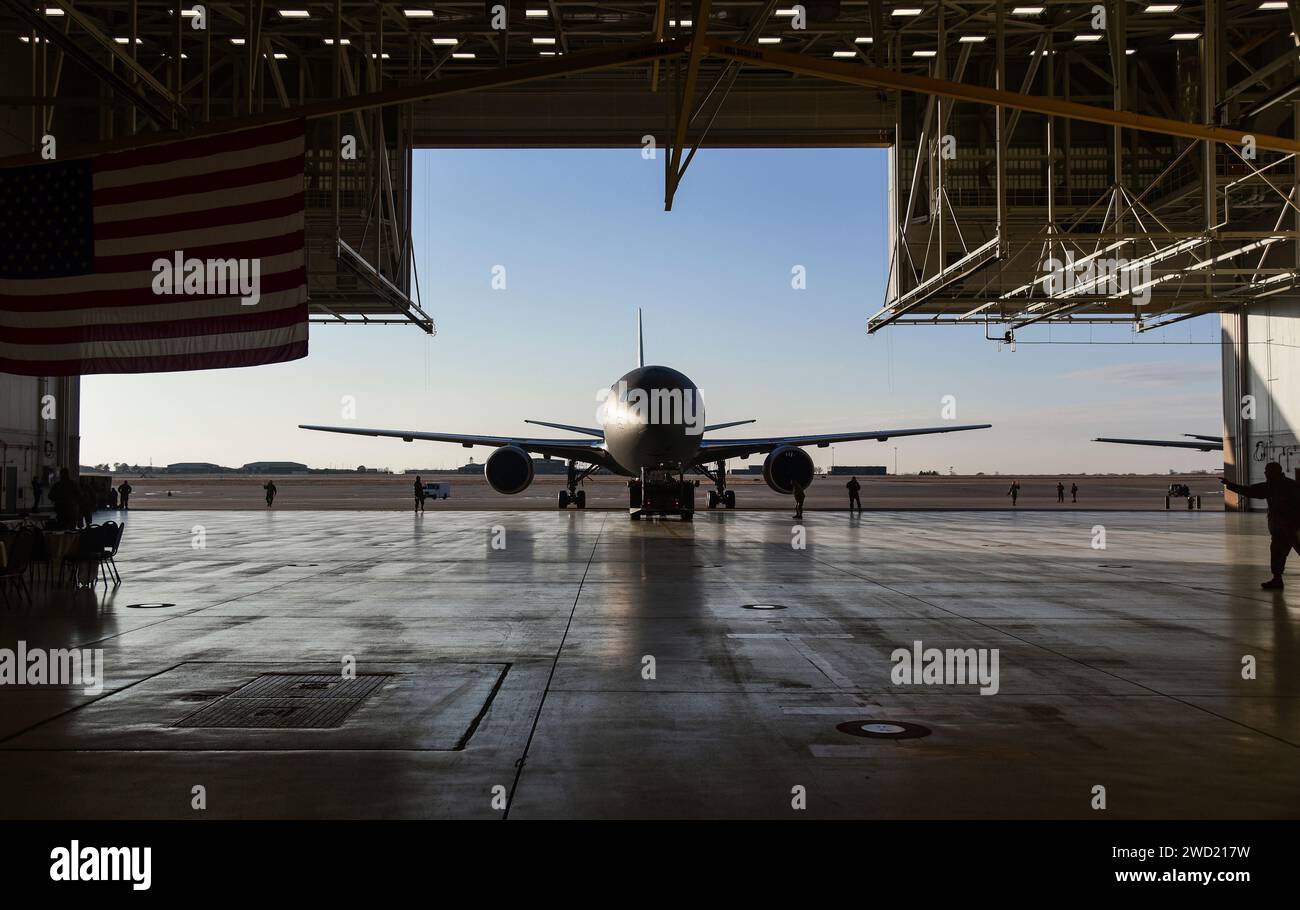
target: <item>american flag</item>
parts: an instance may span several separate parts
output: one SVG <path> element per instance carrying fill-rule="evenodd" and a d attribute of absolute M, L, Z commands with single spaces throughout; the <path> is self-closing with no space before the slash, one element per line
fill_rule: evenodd
<path fill-rule="evenodd" d="M 307 354 L 308 326 L 304 231 L 304 122 L 294 121 L 82 159 L 0 169 L 0 372 L 38 376 L 191 370 L 259 365 L 298 359 Z M 246 306 L 239 291 L 155 294 L 156 260 L 175 261 L 179 252 L 185 260 L 259 261 L 260 299 Z"/>

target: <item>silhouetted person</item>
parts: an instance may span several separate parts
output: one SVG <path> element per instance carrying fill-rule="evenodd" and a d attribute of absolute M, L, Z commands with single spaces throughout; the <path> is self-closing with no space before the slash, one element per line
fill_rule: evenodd
<path fill-rule="evenodd" d="M 109 508 L 116 511 L 119 506 L 119 495 L 117 489 L 110 484 L 108 496 L 108 500 Z"/>
<path fill-rule="evenodd" d="M 268 481 L 263 488 L 265 490 L 266 498 L 266 504 L 269 509 L 272 506 L 277 490 L 276 486 L 272 480 L 268 480 Z"/>
<path fill-rule="evenodd" d="M 83 478 L 79 491 L 79 502 L 80 526 L 87 527 L 91 525 L 96 507 L 96 498 L 93 487 Z"/>
<path fill-rule="evenodd" d="M 1077 496 L 1079 488 L 1077 483 L 1072 483 L 1070 490 L 1072 499 L 1070 500 L 1074 503 L 1077 503 Z"/>
<path fill-rule="evenodd" d="M 1018 481 L 1013 481 L 1010 486 L 1007 495 L 1011 496 L 1013 507 L 1017 506 L 1016 505 L 1020 489 L 1020 485 Z"/>
<path fill-rule="evenodd" d="M 862 510 L 860 495 L 860 484 L 855 475 L 846 485 L 849 495 L 849 509 L 851 513 L 855 506 L 859 512 Z"/>
<path fill-rule="evenodd" d="M 1065 488 L 1063 482 L 1058 482 L 1057 487 L 1058 503 L 1064 503 L 1064 498 Z"/>
<path fill-rule="evenodd" d="M 59 478 L 50 489 L 50 498 L 55 510 L 57 528 L 65 530 L 73 530 L 77 526 L 80 507 L 80 494 L 77 486 L 71 479 L 68 471 L 65 467 L 60 472 Z"/>
<path fill-rule="evenodd" d="M 426 495 L 421 478 L 417 476 L 414 482 L 414 511 L 424 513 Z"/>
<path fill-rule="evenodd" d="M 34 475 L 32 480 L 33 500 L 33 511 L 39 509 L 40 503 L 44 490 L 44 483 L 39 475 Z"/>
<path fill-rule="evenodd" d="M 118 487 L 122 511 L 129 511 L 129 497 L 132 492 L 132 488 L 128 480 L 124 480 L 122 484 Z"/>
<path fill-rule="evenodd" d="M 1270 537 L 1270 566 L 1273 578 L 1260 584 L 1263 589 L 1280 589 L 1284 587 L 1282 575 L 1290 552 L 1293 548 L 1300 552 L 1300 540 L 1296 537 L 1300 529 L 1300 484 L 1286 476 L 1278 462 L 1268 462 L 1265 467 L 1265 482 L 1243 486 L 1221 477 L 1222 482 L 1227 489 L 1244 496 L 1267 499 L 1268 507 L 1267 520 Z"/>
<path fill-rule="evenodd" d="M 794 519 L 797 521 L 801 521 L 803 517 L 803 510 L 805 498 L 804 487 L 797 481 L 792 482 L 792 492 L 795 500 L 796 508 Z"/>

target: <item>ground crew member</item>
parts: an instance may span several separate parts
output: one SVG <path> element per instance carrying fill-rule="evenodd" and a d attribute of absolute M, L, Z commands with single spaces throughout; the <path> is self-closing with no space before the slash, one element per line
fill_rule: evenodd
<path fill-rule="evenodd" d="M 1268 504 L 1267 521 L 1270 538 L 1270 565 L 1272 573 L 1271 579 L 1260 584 L 1262 588 L 1271 590 L 1284 588 L 1282 576 L 1290 551 L 1295 548 L 1300 553 L 1300 540 L 1296 537 L 1300 527 L 1300 484 L 1285 475 L 1280 463 L 1270 461 L 1265 467 L 1265 482 L 1256 484 L 1244 485 L 1220 478 L 1225 487 L 1235 493 L 1253 498 L 1265 498 Z"/>

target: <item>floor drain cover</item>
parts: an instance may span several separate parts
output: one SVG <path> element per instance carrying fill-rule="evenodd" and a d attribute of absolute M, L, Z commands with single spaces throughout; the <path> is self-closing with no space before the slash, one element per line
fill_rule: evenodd
<path fill-rule="evenodd" d="M 167 608 L 175 606 L 175 603 L 163 602 L 154 602 L 150 603 L 132 604 L 127 605 L 127 608 L 138 609 L 152 609 Z"/>
<path fill-rule="evenodd" d="M 920 738 L 927 736 L 932 732 L 929 728 L 916 724 L 895 721 L 879 720 L 858 720 L 838 724 L 836 730 L 851 735 L 865 738 L 902 739 Z"/>
<path fill-rule="evenodd" d="M 331 699 L 364 698 L 390 678 L 386 675 L 361 675 L 354 678 L 345 678 L 337 674 L 306 674 L 298 675 L 263 675 L 230 695 L 231 698 L 327 698 Z"/>
<path fill-rule="evenodd" d="M 383 674 L 367 675 L 350 678 L 326 674 L 270 674 L 261 676 L 236 691 L 200 709 L 177 723 L 177 727 L 264 728 L 337 728 L 371 694 L 391 677 Z"/>
<path fill-rule="evenodd" d="M 783 605 L 766 603 L 760 603 L 758 604 L 748 604 L 742 605 L 744 609 L 761 610 L 783 610 L 787 608 Z"/>

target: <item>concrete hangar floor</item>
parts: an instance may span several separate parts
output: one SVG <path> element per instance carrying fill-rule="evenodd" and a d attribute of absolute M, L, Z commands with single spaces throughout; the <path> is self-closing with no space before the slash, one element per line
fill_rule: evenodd
<path fill-rule="evenodd" d="M 192 787 L 205 787 L 208 817 L 790 817 L 794 788 L 803 788 L 806 817 L 1095 817 L 1095 787 L 1104 787 L 1110 817 L 1263 818 L 1300 815 L 1300 579 L 1283 593 L 1263 592 L 1268 543 L 1262 515 L 1202 513 L 809 513 L 801 549 L 787 512 L 697 513 L 695 522 L 630 522 L 617 512 L 440 512 L 421 519 L 387 512 L 132 512 L 119 558 L 122 584 L 77 592 L 34 584 L 34 600 L 0 607 L 0 647 L 103 649 L 102 692 L 83 685 L 0 686 L 0 803 L 7 818 L 192 818 Z M 895 651 L 928 648 L 998 652 L 996 694 L 981 694 L 981 685 L 896 677 Z"/>

